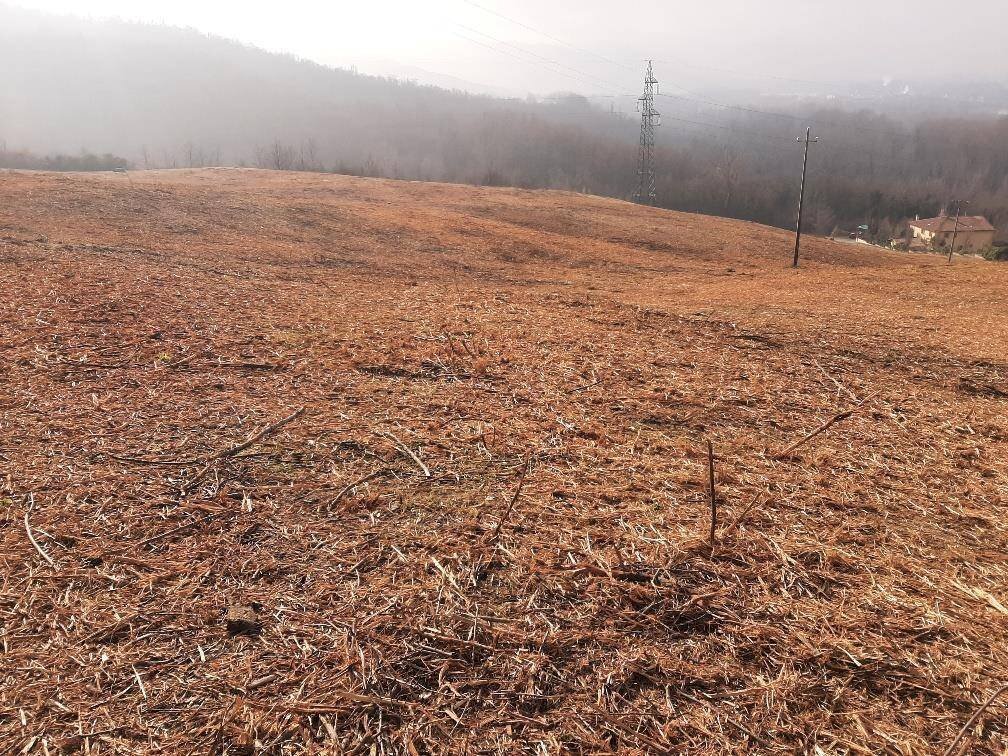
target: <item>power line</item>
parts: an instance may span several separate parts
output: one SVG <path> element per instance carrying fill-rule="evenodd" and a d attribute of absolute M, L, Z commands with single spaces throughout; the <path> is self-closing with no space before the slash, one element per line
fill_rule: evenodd
<path fill-rule="evenodd" d="M 735 110 L 792 120 L 803 120 L 801 117 L 792 115 L 760 110 L 752 107 L 723 103 L 698 96 L 676 84 L 671 85 L 688 94 L 682 95 L 661 93 L 660 96 L 677 99 L 694 101 L 722 108 Z"/>
<path fill-rule="evenodd" d="M 759 142 L 775 145 L 786 142 L 790 143 L 790 137 L 782 137 L 731 126 L 682 118 L 674 116 L 664 115 L 665 119 L 691 125 L 735 132 L 739 134 L 744 134 L 747 141 Z M 540 67 L 540 63 L 528 60 L 508 51 L 468 36 L 456 31 L 452 31 L 455 35 L 472 43 L 501 54 L 528 65 Z M 504 42 L 472 28 L 459 24 L 463 28 L 491 39 L 514 49 L 525 52 L 516 46 Z M 588 97 L 629 98 L 634 96 L 625 94 L 593 94 Z M 554 73 L 565 76 L 574 80 L 582 80 L 578 77 L 558 70 L 547 69 Z M 566 98 L 562 95 L 543 96 L 539 99 L 558 101 Z M 665 96 L 659 92 L 654 92 L 655 96 Z M 543 60 L 556 63 L 540 56 L 536 56 Z"/>
<path fill-rule="evenodd" d="M 685 59 L 677 58 L 673 60 L 654 59 L 658 62 L 683 66 L 699 70 L 706 70 L 735 75 L 744 78 L 753 78 L 770 79 L 794 83 L 810 84 L 818 86 L 843 86 L 840 82 L 827 81 L 823 80 L 819 81 L 774 75 L 773 74 L 749 72 L 740 70 L 693 63 Z"/>
<path fill-rule="evenodd" d="M 543 64 L 539 62 L 526 59 L 508 51 L 468 36 L 458 31 L 450 30 L 454 35 L 474 44 L 516 60 L 527 65 L 533 66 L 570 79 L 581 82 L 582 84 L 586 83 L 584 79 L 568 73 L 550 68 L 544 68 Z"/>
<path fill-rule="evenodd" d="M 706 70 L 730 74 L 743 78 L 768 79 L 787 82 L 805 84 L 821 87 L 832 87 L 842 90 L 846 90 L 852 86 L 866 86 L 871 82 L 846 82 L 834 80 L 822 79 L 817 80 L 788 77 L 766 73 L 747 72 L 735 69 L 692 63 L 686 59 L 676 58 L 672 60 L 655 59 L 655 62 L 683 66 L 699 70 Z M 972 105 L 979 105 L 988 104 L 987 98 L 981 97 L 980 103 L 975 99 L 954 98 L 947 95 L 925 94 L 908 92 L 905 96 L 912 98 L 951 102 Z M 837 96 L 849 98 L 858 96 L 848 91 Z"/>
<path fill-rule="evenodd" d="M 745 78 L 754 78 L 767 79 L 818 86 L 847 87 L 846 83 L 830 80 L 816 80 L 782 76 L 766 73 L 757 73 L 728 68 L 693 63 L 685 59 L 678 58 L 673 61 L 652 58 L 653 62 L 684 66 L 691 68 L 726 73 Z M 634 67 L 573 44 L 565 40 L 471 0 L 461 0 L 467 4 L 502 19 L 577 52 L 594 57 L 610 65 L 630 71 L 636 70 Z M 920 98 L 976 105 L 977 101 L 958 98 L 951 98 L 946 95 L 926 95 L 917 94 L 909 96 Z M 808 120 L 798 116 L 794 116 L 749 108 L 753 112 L 802 121 Z M 741 107 L 707 100 L 708 104 L 716 104 L 723 107 Z M 694 94 L 685 88 L 672 84 L 688 94 Z M 860 130 L 883 131 L 870 128 L 860 127 Z"/>
<path fill-rule="evenodd" d="M 764 110 L 757 108 L 726 103 L 699 96 L 674 83 L 673 86 L 687 94 L 669 94 L 655 91 L 654 96 L 701 103 L 719 108 L 795 121 L 804 121 L 820 125 L 828 125 L 838 129 L 848 129 L 874 132 L 888 136 L 892 134 L 887 130 L 836 124 L 818 119 L 811 120 L 794 115 Z M 616 84 L 498 38 L 458 22 L 453 22 L 456 26 L 484 37 L 554 67 L 547 70 L 570 79 L 595 86 L 602 85 L 618 92 L 621 88 Z M 551 35 L 470 0 L 462 0 L 468 4 L 578 51 L 592 55 L 613 65 L 625 68 L 622 64 L 573 45 Z M 456 32 L 457 36 L 478 45 L 521 61 L 530 66 L 537 63 L 519 57 L 514 54 Z M 598 96 L 617 98 L 631 98 L 635 95 L 606 93 Z M 714 124 L 702 124 L 714 128 L 742 131 L 732 127 Z M 846 142 L 847 146 L 864 150 L 864 146 Z M 777 136 L 765 135 L 768 139 L 777 139 Z M 574 73 L 566 73 L 556 68 L 561 68 Z M 841 144 L 846 143 L 842 140 L 833 140 Z M 686 122 L 686 119 L 671 119 Z"/>
<path fill-rule="evenodd" d="M 791 138 L 763 132 L 755 132 L 749 129 L 743 128 L 739 128 L 727 125 L 699 121 L 663 114 L 663 120 L 668 120 L 700 126 L 735 132 L 740 134 L 744 134 L 749 141 L 757 141 L 769 144 L 778 145 L 791 142 Z"/>
<path fill-rule="evenodd" d="M 891 130 L 861 125 L 839 124 L 822 119 L 810 119 L 806 117 L 766 110 L 758 108 L 722 102 L 701 96 L 678 84 L 670 84 L 685 94 L 680 95 L 661 93 L 657 96 L 697 102 L 716 107 L 789 120 L 793 122 L 804 122 L 816 125 L 890 136 Z M 492 9 L 472 0 L 461 1 L 484 12 L 495 16 L 577 52 L 594 57 L 612 66 L 627 70 L 636 70 L 628 65 L 612 59 L 588 49 L 580 47 L 547 32 Z M 768 74 L 764 77 L 809 84 L 826 85 L 830 82 L 817 82 L 810 80 L 774 76 Z M 619 92 L 620 87 L 599 77 L 579 71 L 578 73 Z M 732 73 L 732 69 L 703 66 L 686 62 L 687 66 Z M 555 64 L 571 70 L 578 70 L 555 61 L 549 61 Z M 615 97 L 632 97 L 635 95 L 607 95 Z M 509 43 L 504 43 L 515 49 L 524 49 Z M 527 54 L 544 57 L 527 50 L 523 50 Z M 484 32 L 476 32 L 488 37 Z"/>
<path fill-rule="evenodd" d="M 684 93 L 680 95 L 661 93 L 656 94 L 663 97 L 697 102 L 716 107 L 789 120 L 795 122 L 810 122 L 820 125 L 830 125 L 840 128 L 884 134 L 890 134 L 887 130 L 868 127 L 831 124 L 821 119 L 810 121 L 805 117 L 765 110 L 757 108 L 721 102 L 701 96 L 673 82 L 672 86 Z M 589 55 L 609 64 L 623 69 L 634 70 L 629 66 L 584 48 L 579 47 L 549 33 L 482 5 L 472 0 L 461 0 L 467 4 L 489 14 L 496 16 L 520 27 L 540 35 L 556 43 L 586 55 Z M 617 91 L 622 88 L 613 83 L 537 54 L 519 46 L 499 40 L 475 29 L 468 29 L 481 35 L 561 67 L 577 72 L 578 74 Z"/>
<path fill-rule="evenodd" d="M 747 129 L 667 115 L 663 115 L 664 119 L 691 125 L 734 132 L 743 135 L 746 141 L 755 142 L 777 146 L 786 142 L 790 144 L 791 138 L 757 132 Z M 508 51 L 470 37 L 457 31 L 453 31 L 456 36 L 492 51 L 497 52 L 527 65 L 540 67 L 540 63 L 528 60 Z M 479 31 L 460 24 L 461 27 L 496 41 L 521 52 L 527 52 L 516 46 L 504 42 Z M 634 95 L 620 94 L 594 94 L 589 97 L 630 98 Z M 552 69 L 544 69 L 574 80 L 584 81 L 580 77 Z M 558 101 L 566 98 L 560 95 L 540 97 L 540 99 Z M 654 96 L 666 96 L 659 92 L 655 92 Z M 536 56 L 543 60 L 556 63 L 540 56 Z"/>
<path fill-rule="evenodd" d="M 580 70 L 546 57 L 534 52 L 500 39 L 481 31 L 457 22 L 455 22 L 457 26 L 471 33 L 474 33 L 491 40 L 499 44 L 536 58 L 546 63 L 572 72 L 587 81 L 594 81 L 595 86 L 601 84 L 610 89 L 620 90 L 620 87 Z"/>
<path fill-rule="evenodd" d="M 583 49 L 541 30 L 505 15 L 497 11 L 488 8 L 471 0 L 462 0 L 467 4 L 485 12 L 496 16 L 520 27 L 533 32 L 575 51 L 595 57 L 609 64 L 632 71 L 637 70 L 630 66 L 613 60 L 589 50 Z"/>
<path fill-rule="evenodd" d="M 635 97 L 635 95 L 617 94 L 607 94 L 593 93 L 588 95 L 581 95 L 587 98 L 608 98 L 625 99 Z M 549 100 L 564 99 L 569 95 L 539 95 L 538 99 Z"/>
<path fill-rule="evenodd" d="M 660 93 L 662 97 L 698 102 L 720 108 L 784 119 L 797 122 L 804 122 L 832 126 L 839 129 L 870 132 L 886 135 L 891 135 L 890 130 L 861 126 L 855 126 L 847 124 L 838 124 L 820 119 L 811 119 L 801 116 L 763 110 L 751 107 L 724 103 L 695 95 L 691 93 L 683 95 Z M 674 84 L 679 90 L 688 91 Z"/>
<path fill-rule="evenodd" d="M 774 142 L 759 140 L 748 139 L 742 135 L 736 140 L 717 139 L 711 134 L 702 134 L 694 131 L 688 133 L 692 138 L 706 137 L 703 144 L 715 145 L 723 148 L 732 147 L 736 147 L 738 141 L 744 141 L 754 144 L 758 144 L 762 147 L 771 149 L 777 154 L 783 156 L 788 155 L 786 144 L 790 144 L 790 140 L 783 140 L 780 142 Z M 694 125 L 700 127 L 709 127 L 710 125 L 697 122 L 685 121 L 686 125 Z M 682 120 L 680 119 L 671 119 L 663 115 L 663 121 L 668 120 Z"/>
<path fill-rule="evenodd" d="M 869 131 L 888 137 L 898 136 L 890 131 L 879 129 L 873 129 L 845 124 L 832 123 L 818 119 L 811 119 L 782 114 L 772 113 L 742 106 L 736 106 L 719 103 L 709 100 L 660 93 L 659 96 L 683 100 L 690 100 L 715 105 L 722 108 L 757 114 L 771 115 L 796 121 L 801 121 L 822 127 L 824 124 L 838 130 Z M 865 154 L 878 157 L 877 153 L 872 149 L 861 143 L 856 143 L 839 138 L 831 139 L 833 143 L 843 145 L 860 151 Z"/>

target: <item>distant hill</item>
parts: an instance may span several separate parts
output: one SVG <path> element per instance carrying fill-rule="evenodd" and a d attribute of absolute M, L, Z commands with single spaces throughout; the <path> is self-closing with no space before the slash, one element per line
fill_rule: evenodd
<path fill-rule="evenodd" d="M 538 104 L 480 96 L 340 70 L 181 28 L 59 17 L 0 4 L 0 137 L 10 149 L 71 153 L 81 150 L 122 155 L 140 166 L 180 166 L 242 163 L 267 167 L 344 168 L 350 171 L 492 183 L 510 165 L 509 182 L 574 184 L 549 157 L 556 153 L 569 163 L 573 144 L 588 137 L 568 131 L 574 116 L 567 103 Z M 565 130 L 552 138 L 564 143 L 534 156 L 536 175 L 514 175 L 517 155 L 532 132 L 547 147 L 556 128 Z M 592 126 L 596 139 L 608 139 L 620 132 L 633 136 L 632 122 Z M 574 103 L 580 117 L 588 103 Z"/>
<path fill-rule="evenodd" d="M 74 154 L 117 155 L 142 168 L 241 165 L 283 169 L 325 170 L 369 176 L 580 191 L 630 199 L 637 184 L 638 123 L 635 116 L 610 112 L 575 94 L 540 100 L 491 97 L 336 69 L 187 29 L 56 16 L 5 6 L 0 0 L 0 167 L 72 166 Z M 971 199 L 971 209 L 1008 231 L 1008 119 L 987 116 L 937 118 L 934 113 L 902 121 L 863 108 L 878 97 L 857 101 L 856 109 L 825 108 L 821 99 L 798 97 L 752 107 L 743 94 L 664 93 L 657 105 L 665 120 L 657 135 L 657 203 L 664 207 L 745 219 L 785 227 L 793 225 L 801 156 L 793 139 L 809 125 L 821 139 L 810 155 L 807 230 L 826 234 L 868 224 L 872 238 L 887 240 L 915 215 L 933 215 L 955 198 Z"/>

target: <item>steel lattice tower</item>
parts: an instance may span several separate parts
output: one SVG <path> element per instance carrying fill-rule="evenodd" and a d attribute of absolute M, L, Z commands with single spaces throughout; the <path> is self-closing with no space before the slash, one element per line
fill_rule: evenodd
<path fill-rule="evenodd" d="M 658 82 L 653 73 L 652 62 L 649 60 L 644 87 L 644 93 L 638 100 L 638 110 L 641 114 L 640 151 L 638 172 L 639 182 L 635 197 L 635 202 L 653 206 L 656 202 L 656 182 L 654 162 L 654 128 L 660 124 L 660 115 L 654 106 L 654 97 L 657 92 Z"/>

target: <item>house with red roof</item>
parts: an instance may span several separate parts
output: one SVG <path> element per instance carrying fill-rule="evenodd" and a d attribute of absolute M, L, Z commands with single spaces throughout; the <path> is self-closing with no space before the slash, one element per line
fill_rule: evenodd
<path fill-rule="evenodd" d="M 957 221 L 955 217 L 942 215 L 935 218 L 913 220 L 909 224 L 912 247 L 917 239 L 928 249 L 937 249 L 948 250 L 954 236 L 955 251 L 971 253 L 980 252 L 993 247 L 996 233 L 996 229 L 983 216 L 960 216 Z"/>

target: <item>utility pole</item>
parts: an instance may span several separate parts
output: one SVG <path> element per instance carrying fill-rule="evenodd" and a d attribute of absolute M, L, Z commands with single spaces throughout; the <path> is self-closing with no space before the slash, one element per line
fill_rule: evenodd
<path fill-rule="evenodd" d="M 638 173 L 638 188 L 634 197 L 637 203 L 653 206 L 656 204 L 656 180 L 654 162 L 654 131 L 656 126 L 660 124 L 660 114 L 654 109 L 654 97 L 657 91 L 658 82 L 653 73 L 652 62 L 648 61 L 643 94 L 638 100 L 638 109 L 641 115 L 640 149 Z"/>
<path fill-rule="evenodd" d="M 799 263 L 799 257 L 802 221 L 802 216 L 809 148 L 810 143 L 819 141 L 819 137 L 811 138 L 811 127 L 808 127 L 804 141 L 805 145 L 799 197 L 797 221 L 796 226 L 796 236 L 793 261 L 792 267 L 797 268 Z M 796 141 L 803 142 L 802 138 L 798 137 Z"/>
<path fill-rule="evenodd" d="M 958 231 L 960 217 L 963 204 L 969 204 L 968 201 L 957 200 L 957 210 L 954 227 L 953 235 L 949 251 L 948 262 L 951 263 Z"/>

